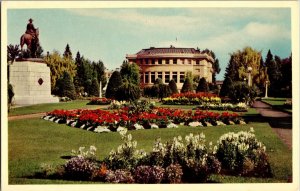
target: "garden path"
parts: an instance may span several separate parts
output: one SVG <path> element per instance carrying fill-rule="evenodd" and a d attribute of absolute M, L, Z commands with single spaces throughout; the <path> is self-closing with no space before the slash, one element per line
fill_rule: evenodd
<path fill-rule="evenodd" d="M 255 101 L 253 105 L 254 108 L 268 121 L 274 132 L 276 132 L 280 139 L 287 145 L 289 149 L 292 149 L 292 115 L 288 113 L 272 109 L 272 106 L 261 101 Z"/>

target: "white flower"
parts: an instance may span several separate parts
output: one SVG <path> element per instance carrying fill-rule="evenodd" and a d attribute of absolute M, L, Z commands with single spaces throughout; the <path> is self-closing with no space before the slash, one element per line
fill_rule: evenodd
<path fill-rule="evenodd" d="M 123 130 L 119 131 L 120 135 L 123 137 L 126 135 L 127 131 L 127 129 L 125 127 Z"/>
<path fill-rule="evenodd" d="M 253 133 L 255 132 L 253 127 L 250 127 L 250 131 L 248 132 Z"/>
<path fill-rule="evenodd" d="M 144 127 L 143 126 L 138 124 L 137 122 L 136 124 L 134 124 L 135 129 L 138 130 L 144 129 Z"/>
<path fill-rule="evenodd" d="M 105 126 L 97 126 L 99 127 L 95 128 L 94 132 L 98 133 L 109 132 L 111 131 Z"/>
<path fill-rule="evenodd" d="M 201 126 L 203 125 L 199 122 L 198 121 L 194 122 L 190 122 L 188 125 L 192 127 L 196 127 Z"/>
<path fill-rule="evenodd" d="M 172 123 L 171 123 L 167 125 L 167 128 L 178 128 L 178 126 L 176 124 Z"/>
<path fill-rule="evenodd" d="M 129 134 L 127 136 L 128 141 L 131 141 L 132 140 L 132 136 L 133 135 Z"/>
<path fill-rule="evenodd" d="M 151 124 L 151 129 L 159 129 L 158 125 L 154 124 Z"/>
<path fill-rule="evenodd" d="M 119 126 L 116 131 L 118 132 L 122 131 L 127 130 L 125 127 Z"/>

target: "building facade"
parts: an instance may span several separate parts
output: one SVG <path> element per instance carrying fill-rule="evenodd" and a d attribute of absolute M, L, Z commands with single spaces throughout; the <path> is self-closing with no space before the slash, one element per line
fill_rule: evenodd
<path fill-rule="evenodd" d="M 169 48 L 157 48 L 151 47 L 148 49 L 143 49 L 135 54 L 127 54 L 126 57 L 129 63 L 136 63 L 140 68 L 141 79 L 141 83 L 145 86 L 152 86 L 157 78 L 162 79 L 163 83 L 167 84 L 172 79 L 174 79 L 176 83 L 179 90 L 181 89 L 184 82 L 187 72 L 191 72 L 194 75 L 198 75 L 205 78 L 207 82 L 212 82 L 212 77 L 213 71 L 212 64 L 214 61 L 212 57 L 206 54 L 202 54 L 200 51 L 193 48 L 176 48 L 172 46 Z"/>

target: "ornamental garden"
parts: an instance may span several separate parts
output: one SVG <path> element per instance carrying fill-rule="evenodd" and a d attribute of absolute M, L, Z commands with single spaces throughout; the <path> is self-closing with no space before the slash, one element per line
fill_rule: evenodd
<path fill-rule="evenodd" d="M 267 122 L 251 104 L 262 97 L 262 91 L 258 91 L 259 86 L 248 86 L 244 81 L 228 85 L 232 90 L 226 96 L 222 95 L 225 90 L 189 74 L 187 74 L 180 94 L 172 79 L 168 85 L 157 79 L 152 87 L 142 87 L 139 81 L 140 77 L 137 65 L 124 62 L 120 71 L 113 72 L 109 79 L 105 79 L 102 70 L 103 63 L 97 62 L 89 63 L 78 52 L 75 61 L 70 57 L 61 57 L 64 62 L 72 62 L 78 67 L 74 74 L 65 70 L 60 75 L 52 73 L 52 92 L 60 97 L 60 103 L 44 104 L 9 109 L 9 117 L 14 117 L 18 119 L 8 121 L 8 132 L 9 184 L 49 184 L 106 183 L 115 184 L 119 183 L 152 184 L 199 183 L 272 183 L 292 182 L 292 152 L 275 133 Z M 292 100 L 284 98 L 282 106 L 291 111 Z M 84 68 L 91 73 L 91 80 L 83 80 L 87 74 L 79 71 Z M 47 58 L 52 67 L 57 67 L 51 60 L 51 56 L 60 57 L 59 53 L 54 53 Z M 37 117 L 24 118 L 33 114 L 38 114 Z M 100 91 L 99 82 L 106 88 Z M 10 89 L 12 97 L 9 101 L 13 100 L 13 90 Z M 99 71 L 96 75 L 91 71 Z"/>

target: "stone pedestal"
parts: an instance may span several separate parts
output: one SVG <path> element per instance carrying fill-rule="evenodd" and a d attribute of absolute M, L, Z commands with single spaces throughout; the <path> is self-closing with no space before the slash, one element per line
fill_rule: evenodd
<path fill-rule="evenodd" d="M 55 103 L 59 102 L 59 98 L 51 95 L 51 87 L 50 72 L 50 68 L 44 63 L 40 62 L 36 62 L 30 61 L 17 61 L 13 63 L 10 67 L 9 79 L 11 84 L 12 84 L 13 88 L 15 94 L 13 99 L 13 103 L 17 105 L 27 105 L 43 103 Z"/>

